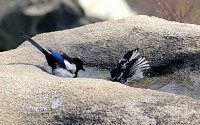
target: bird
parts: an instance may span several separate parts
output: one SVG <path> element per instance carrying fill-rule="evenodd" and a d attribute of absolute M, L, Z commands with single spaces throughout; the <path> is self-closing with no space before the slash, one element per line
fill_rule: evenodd
<path fill-rule="evenodd" d="M 38 44 L 35 41 L 25 34 L 21 32 L 19 33 L 28 41 L 44 54 L 46 58 L 48 64 L 52 69 L 53 76 L 54 75 L 61 77 L 71 77 L 76 78 L 78 76 L 78 72 L 81 70 L 85 71 L 85 69 L 83 67 L 83 61 L 81 59 L 77 58 L 73 58 L 68 56 L 67 54 L 58 52 L 55 50 L 50 50 L 49 49 L 50 53 L 48 52 Z"/>
<path fill-rule="evenodd" d="M 111 78 L 112 76 L 112 81 L 116 81 L 122 83 L 123 83 L 127 82 L 127 78 L 132 77 L 134 74 L 137 75 L 142 78 L 141 73 L 142 75 L 142 70 L 149 69 L 149 66 L 148 61 L 146 61 L 144 57 L 136 58 L 141 54 L 138 52 L 138 48 L 134 50 L 130 50 L 127 52 L 126 53 L 121 60 L 118 61 L 117 65 L 118 66 L 110 71 Z"/>
<path fill-rule="evenodd" d="M 182 59 L 174 59 L 162 60 L 158 60 L 150 62 L 148 61 L 143 57 L 137 57 L 141 54 L 137 51 L 140 50 L 137 48 L 133 50 L 128 50 L 125 55 L 124 55 L 122 59 L 119 60 L 116 67 L 110 71 L 110 74 L 113 82 L 114 81 L 119 82 L 124 84 L 125 83 L 126 83 L 128 78 L 132 77 L 135 79 L 139 79 L 143 78 L 147 76 L 153 76 L 156 74 L 150 70 L 159 67 L 166 66 L 170 64 L 178 61 L 182 61 Z M 160 71 L 156 71 L 158 72 Z M 158 74 L 160 73 L 156 73 Z M 150 73 L 152 74 L 149 74 Z"/>

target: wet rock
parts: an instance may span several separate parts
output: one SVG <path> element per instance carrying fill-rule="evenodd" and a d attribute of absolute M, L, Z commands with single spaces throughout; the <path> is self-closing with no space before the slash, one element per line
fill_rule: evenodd
<path fill-rule="evenodd" d="M 159 86 L 151 86 L 151 88 L 159 89 L 159 91 L 153 90 L 130 87 L 126 85 L 101 79 L 87 78 L 81 78 L 85 72 L 82 72 L 78 78 L 64 78 L 53 76 L 45 71 L 48 67 L 44 57 L 41 53 L 28 42 L 25 42 L 16 49 L 0 53 L 0 82 L 1 86 L 0 93 L 0 119 L 1 123 L 14 124 L 83 124 L 107 123 L 114 124 L 200 124 L 200 101 L 193 96 L 189 95 L 185 96 L 167 93 L 169 86 L 165 86 L 162 90 Z M 185 60 L 184 64 L 170 67 L 174 72 L 174 80 L 181 81 L 188 89 L 192 89 L 197 93 L 199 84 L 199 47 L 195 44 L 199 39 L 200 27 L 196 25 L 176 23 L 153 17 L 143 16 L 137 16 L 118 20 L 112 20 L 100 23 L 85 26 L 69 30 L 41 34 L 32 38 L 45 48 L 50 48 L 62 51 L 71 56 L 76 56 L 84 60 L 86 66 L 93 66 L 107 70 L 113 68 L 126 50 L 138 47 L 142 56 L 144 56 L 149 60 L 163 59 L 182 58 Z M 164 81 L 168 82 L 165 76 L 160 80 Z M 138 85 L 146 82 L 144 78 L 144 82 L 138 82 Z M 154 79 L 159 79 L 159 77 L 154 77 Z M 166 92 L 158 92 L 164 90 Z"/>

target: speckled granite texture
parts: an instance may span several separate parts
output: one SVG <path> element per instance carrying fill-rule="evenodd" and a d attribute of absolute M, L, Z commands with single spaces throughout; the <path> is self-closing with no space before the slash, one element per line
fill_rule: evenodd
<path fill-rule="evenodd" d="M 111 82 L 107 80 L 83 78 L 63 78 L 54 76 L 44 71 L 48 67 L 42 54 L 28 42 L 25 42 L 16 49 L 0 53 L 0 87 L 0 124 L 83 124 L 107 123 L 114 124 L 200 124 L 200 101 L 189 97 L 183 96 L 146 89 L 133 88 L 119 83 Z M 127 49 L 140 48 L 141 55 L 145 56 L 148 60 L 178 58 L 184 58 L 186 63 L 177 71 L 183 78 L 187 78 L 192 83 L 187 86 L 193 86 L 198 92 L 199 88 L 199 54 L 200 50 L 198 44 L 200 37 L 200 26 L 166 21 L 158 18 L 145 16 L 136 16 L 119 20 L 112 20 L 100 23 L 85 26 L 69 30 L 41 34 L 32 38 L 44 47 L 62 51 L 72 56 L 77 56 L 84 60 L 86 66 L 95 66 L 101 68 L 109 69 L 115 66 L 116 62 Z"/>

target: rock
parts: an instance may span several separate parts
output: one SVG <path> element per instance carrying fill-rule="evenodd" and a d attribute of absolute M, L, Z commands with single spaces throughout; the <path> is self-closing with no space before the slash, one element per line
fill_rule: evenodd
<path fill-rule="evenodd" d="M 99 124 L 191 124 L 200 124 L 200 101 L 193 96 L 190 97 L 146 89 L 136 88 L 102 79 L 80 78 L 65 78 L 57 77 L 45 72 L 48 67 L 45 60 L 44 56 L 29 43 L 25 42 L 16 49 L 0 53 L 0 81 L 1 85 L 0 94 L 0 123 L 7 124 Z M 153 17 L 143 16 L 136 16 L 119 20 L 112 20 L 68 30 L 54 32 L 41 34 L 33 37 L 41 46 L 63 51 L 71 56 L 77 56 L 84 60 L 86 66 L 94 66 L 106 70 L 115 66 L 117 60 L 121 58 L 122 54 L 128 49 L 140 48 L 140 53 L 148 60 L 182 58 L 186 61 L 182 65 L 169 68 L 175 71 L 174 75 L 181 79 L 182 77 L 182 82 L 186 87 L 195 89 L 197 93 L 199 89 L 199 65 L 199 46 L 193 44 L 199 41 L 200 27 L 196 25 L 176 23 Z"/>

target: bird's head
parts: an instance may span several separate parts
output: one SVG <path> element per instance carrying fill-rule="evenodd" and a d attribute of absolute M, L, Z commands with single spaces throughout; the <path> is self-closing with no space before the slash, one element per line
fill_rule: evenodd
<path fill-rule="evenodd" d="M 112 76 L 112 81 L 119 81 L 120 77 L 122 73 L 122 72 L 121 68 L 117 68 L 119 67 L 112 69 L 110 72 L 111 78 Z"/>
<path fill-rule="evenodd" d="M 73 61 L 76 66 L 77 70 L 77 72 L 80 70 L 86 71 L 85 70 L 83 67 L 83 61 L 82 60 L 78 58 L 74 58 L 74 61 Z"/>

